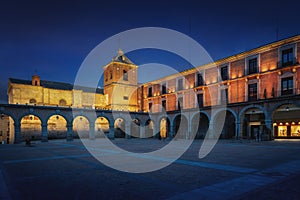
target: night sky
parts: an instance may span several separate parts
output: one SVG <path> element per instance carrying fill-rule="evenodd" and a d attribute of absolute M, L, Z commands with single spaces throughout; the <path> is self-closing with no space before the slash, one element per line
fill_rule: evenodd
<path fill-rule="evenodd" d="M 77 72 L 84 59 L 93 48 L 106 39 L 111 36 L 130 29 L 142 27 L 163 27 L 182 32 L 200 43 L 215 60 L 248 50 L 277 40 L 300 34 L 300 28 L 299 11 L 300 5 L 299 1 L 260 1 L 256 0 L 248 1 L 162 1 L 124 1 L 114 0 L 112 1 L 48 1 L 10 1 L 0 3 L 0 70 L 0 103 L 7 102 L 7 82 L 9 77 L 29 80 L 34 73 L 39 74 L 43 80 L 73 83 Z M 169 65 L 179 70 L 184 68 L 184 63 L 175 59 L 169 64 L 170 59 L 164 60 L 163 52 L 149 51 L 144 53 L 139 52 L 128 55 L 131 60 L 138 65 L 147 62 L 158 62 Z"/>

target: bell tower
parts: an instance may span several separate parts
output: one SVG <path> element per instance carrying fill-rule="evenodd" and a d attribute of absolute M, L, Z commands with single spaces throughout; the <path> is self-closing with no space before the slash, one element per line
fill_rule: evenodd
<path fill-rule="evenodd" d="M 112 60 L 110 63 L 103 67 L 104 71 L 104 94 L 108 96 L 108 105 L 110 109 L 115 110 L 134 111 L 138 111 L 138 91 L 137 74 L 138 66 L 133 63 L 126 57 L 121 49 L 119 49 L 116 56 Z"/>

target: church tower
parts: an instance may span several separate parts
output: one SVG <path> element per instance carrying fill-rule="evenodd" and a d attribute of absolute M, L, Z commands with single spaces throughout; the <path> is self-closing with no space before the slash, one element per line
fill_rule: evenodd
<path fill-rule="evenodd" d="M 138 96 L 137 98 L 138 92 L 137 73 L 138 67 L 133 63 L 126 57 L 121 49 L 119 49 L 117 54 L 112 60 L 109 64 L 103 67 L 104 71 L 104 94 L 108 96 L 108 105 L 111 109 L 115 110 L 134 111 L 138 111 Z"/>

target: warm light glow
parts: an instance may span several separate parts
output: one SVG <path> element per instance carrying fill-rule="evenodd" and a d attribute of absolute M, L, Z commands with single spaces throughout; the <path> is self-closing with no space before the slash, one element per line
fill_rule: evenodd
<path fill-rule="evenodd" d="M 293 68 L 292 71 L 294 74 L 296 72 L 296 68 Z"/>
<path fill-rule="evenodd" d="M 277 126 L 277 123 L 273 123 L 273 126 Z"/>
<path fill-rule="evenodd" d="M 190 88 L 193 88 L 195 86 L 192 84 L 191 83 Z"/>
<path fill-rule="evenodd" d="M 295 125 L 295 122 L 292 122 L 292 125 Z"/>
<path fill-rule="evenodd" d="M 283 125 L 281 122 L 280 125 Z"/>
<path fill-rule="evenodd" d="M 287 122 L 284 124 L 289 125 L 289 123 Z"/>

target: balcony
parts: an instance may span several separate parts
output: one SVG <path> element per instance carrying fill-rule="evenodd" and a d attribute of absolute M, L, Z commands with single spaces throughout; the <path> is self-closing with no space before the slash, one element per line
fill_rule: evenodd
<path fill-rule="evenodd" d="M 277 62 L 277 68 L 282 68 L 287 67 L 294 66 L 299 64 L 298 60 L 294 57 L 293 59 L 285 62 L 281 61 Z"/>

